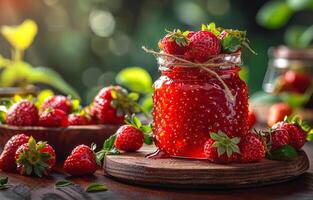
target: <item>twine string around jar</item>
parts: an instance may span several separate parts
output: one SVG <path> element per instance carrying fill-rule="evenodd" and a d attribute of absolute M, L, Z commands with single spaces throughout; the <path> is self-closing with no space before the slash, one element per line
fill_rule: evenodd
<path fill-rule="evenodd" d="M 174 64 L 183 67 L 197 67 L 204 71 L 205 71 L 211 74 L 216 77 L 218 81 L 222 84 L 225 90 L 226 95 L 228 96 L 231 101 L 234 101 L 234 97 L 226 83 L 223 80 L 214 70 L 210 69 L 211 68 L 215 68 L 223 66 L 229 66 L 240 65 L 241 63 L 240 56 L 240 52 L 238 52 L 227 54 L 219 54 L 211 57 L 210 59 L 203 63 L 196 63 L 182 58 L 175 55 L 168 54 L 163 52 L 157 52 L 146 48 L 146 47 L 142 46 L 142 49 L 146 52 L 151 54 L 158 58 L 161 57 L 165 57 L 173 59 L 171 60 L 170 60 L 169 64 Z"/>

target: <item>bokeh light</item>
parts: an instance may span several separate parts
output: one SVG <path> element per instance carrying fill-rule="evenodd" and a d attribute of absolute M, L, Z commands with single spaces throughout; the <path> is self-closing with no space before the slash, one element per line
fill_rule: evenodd
<path fill-rule="evenodd" d="M 111 12 L 102 10 L 96 10 L 92 11 L 89 17 L 89 24 L 92 31 L 97 35 L 101 37 L 107 37 L 111 35 L 114 31 L 115 27 L 115 20 Z"/>

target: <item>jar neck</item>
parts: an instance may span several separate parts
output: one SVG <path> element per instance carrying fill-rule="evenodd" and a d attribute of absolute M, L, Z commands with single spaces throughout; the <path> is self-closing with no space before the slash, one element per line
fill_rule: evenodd
<path fill-rule="evenodd" d="M 160 66 L 159 69 L 161 72 L 162 76 L 167 76 L 173 79 L 198 79 L 217 78 L 212 74 L 200 68 L 194 67 L 173 66 L 168 67 L 166 66 Z M 221 77 L 224 78 L 229 77 L 234 75 L 238 75 L 240 68 L 239 66 L 229 66 L 225 67 L 222 67 L 208 68 L 213 71 Z"/>

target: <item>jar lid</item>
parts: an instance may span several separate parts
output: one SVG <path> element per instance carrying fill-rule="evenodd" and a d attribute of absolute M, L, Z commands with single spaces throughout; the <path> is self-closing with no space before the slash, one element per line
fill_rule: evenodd
<path fill-rule="evenodd" d="M 274 58 L 282 58 L 294 60 L 304 60 L 313 61 L 313 48 L 301 49 L 292 49 L 285 46 L 279 46 L 277 47 L 271 47 L 268 52 L 269 57 Z"/>

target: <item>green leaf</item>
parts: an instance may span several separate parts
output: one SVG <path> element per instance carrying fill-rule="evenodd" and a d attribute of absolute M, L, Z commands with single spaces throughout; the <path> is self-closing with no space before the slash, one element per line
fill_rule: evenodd
<path fill-rule="evenodd" d="M 70 100 L 72 101 L 72 111 L 75 112 L 79 112 L 82 108 L 81 103 L 79 99 L 74 99 Z"/>
<path fill-rule="evenodd" d="M 88 186 L 87 187 L 85 191 L 88 192 L 97 192 L 106 191 L 108 190 L 107 186 L 106 186 L 102 184 L 97 183 L 93 183 Z"/>
<path fill-rule="evenodd" d="M 217 147 L 218 156 L 220 156 L 224 154 L 226 150 L 224 147 L 220 146 Z"/>
<path fill-rule="evenodd" d="M 69 94 L 76 98 L 80 98 L 77 92 L 63 80 L 61 76 L 53 70 L 49 68 L 41 67 L 32 67 L 29 63 L 23 62 L 14 62 L 8 67 L 4 69 L 0 76 L 0 86 L 5 87 L 13 86 L 18 83 L 21 87 L 31 83 L 41 83 L 49 85 L 57 89 L 66 94 Z"/>
<path fill-rule="evenodd" d="M 285 25 L 293 13 L 293 11 L 287 3 L 282 1 L 270 1 L 265 4 L 261 8 L 258 12 L 256 18 L 258 23 L 263 26 L 270 29 L 277 29 Z"/>
<path fill-rule="evenodd" d="M 58 73 L 53 70 L 49 68 L 41 67 L 35 67 L 37 68 L 32 68 L 32 72 L 28 74 L 26 78 L 29 83 L 43 83 L 51 86 L 59 90 L 65 94 L 71 95 L 74 98 L 80 99 L 80 97 L 79 95 L 74 88 L 73 88 L 67 83 L 65 81 Z"/>
<path fill-rule="evenodd" d="M 239 144 L 240 140 L 240 137 L 235 137 L 231 139 L 231 142 L 234 144 Z"/>
<path fill-rule="evenodd" d="M 128 98 L 134 101 L 137 101 L 139 98 L 139 94 L 137 93 L 131 92 L 130 94 L 129 92 Z"/>
<path fill-rule="evenodd" d="M 141 129 L 143 133 L 151 133 L 152 131 L 152 124 L 150 124 L 146 125 L 141 126 L 140 130 Z"/>
<path fill-rule="evenodd" d="M 309 130 L 311 131 L 308 131 L 306 138 L 307 141 L 312 141 L 313 139 L 313 129 Z"/>
<path fill-rule="evenodd" d="M 223 52 L 230 53 L 235 52 L 239 49 L 241 48 L 241 42 L 239 38 L 234 36 L 228 35 L 230 36 L 225 37 L 221 42 L 222 47 L 223 51 Z"/>
<path fill-rule="evenodd" d="M 210 136 L 213 140 L 217 141 L 221 139 L 221 138 L 218 134 L 214 133 L 211 133 Z"/>
<path fill-rule="evenodd" d="M 287 0 L 287 3 L 293 10 L 298 11 L 306 9 L 313 9 L 313 1 L 311 0 Z"/>
<path fill-rule="evenodd" d="M 35 139 L 31 136 L 28 141 L 29 148 L 32 152 L 36 152 L 36 143 Z"/>
<path fill-rule="evenodd" d="M 70 181 L 66 180 L 62 180 L 55 183 L 55 188 L 60 188 L 65 187 L 71 185 L 75 184 L 74 183 Z"/>
<path fill-rule="evenodd" d="M 114 135 L 110 136 L 107 140 L 106 139 L 103 146 L 103 150 L 107 152 L 113 148 L 115 143 L 116 137 L 117 137 L 115 133 Z"/>
<path fill-rule="evenodd" d="M 142 127 L 142 123 L 141 122 L 135 115 L 134 113 L 132 116 L 132 120 L 135 126 L 140 129 Z"/>
<path fill-rule="evenodd" d="M 298 155 L 297 151 L 291 146 L 289 145 L 285 145 L 273 151 L 269 154 L 267 156 L 268 159 L 275 160 L 294 160 Z"/>
<path fill-rule="evenodd" d="M 148 145 L 151 145 L 153 143 L 153 139 L 152 134 L 150 134 L 144 133 L 144 143 Z"/>
<path fill-rule="evenodd" d="M 142 68 L 138 67 L 128 67 L 119 72 L 116 77 L 116 81 L 117 83 L 126 87 L 133 91 L 143 93 L 147 93 L 152 91 L 152 79 L 148 72 Z"/>

